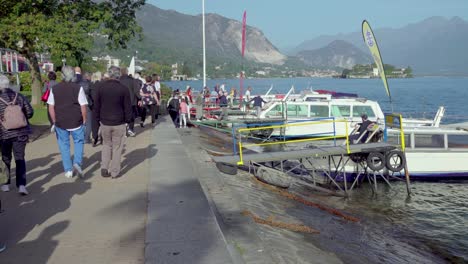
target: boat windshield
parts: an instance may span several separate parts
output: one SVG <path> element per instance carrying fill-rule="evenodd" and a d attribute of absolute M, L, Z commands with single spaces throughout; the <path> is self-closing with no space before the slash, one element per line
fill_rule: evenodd
<path fill-rule="evenodd" d="M 349 117 L 351 116 L 350 105 L 332 105 L 331 108 L 331 112 L 333 117 Z"/>
<path fill-rule="evenodd" d="M 359 117 L 363 114 L 365 114 L 370 118 L 375 118 L 375 114 L 371 106 L 365 105 L 354 105 L 353 108 L 353 117 Z"/>

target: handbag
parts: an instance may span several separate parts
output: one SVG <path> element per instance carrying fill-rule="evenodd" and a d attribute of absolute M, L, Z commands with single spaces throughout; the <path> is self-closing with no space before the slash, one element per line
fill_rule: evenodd
<path fill-rule="evenodd" d="M 41 101 L 46 102 L 47 102 L 49 97 L 50 93 L 49 83 L 48 83 L 46 91 L 43 93 L 41 97 Z"/>

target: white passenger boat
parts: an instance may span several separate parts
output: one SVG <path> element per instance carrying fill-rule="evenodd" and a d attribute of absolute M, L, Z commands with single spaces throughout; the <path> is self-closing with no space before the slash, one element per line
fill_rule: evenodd
<path fill-rule="evenodd" d="M 331 94 L 323 94 L 314 93 L 310 94 L 306 94 L 301 98 L 294 99 L 286 98 L 280 101 L 274 101 L 267 104 L 261 114 L 259 119 L 275 119 L 282 118 L 286 120 L 287 124 L 299 123 L 296 125 L 288 126 L 284 129 L 274 129 L 271 135 L 275 137 L 315 137 L 344 135 L 348 132 L 349 133 L 356 123 L 361 122 L 361 115 L 366 114 L 370 121 L 383 125 L 384 121 L 384 114 L 380 106 L 376 101 L 355 97 L 335 97 Z M 445 111 L 445 107 L 440 107 L 433 120 L 423 119 L 403 119 L 404 127 L 438 127 Z M 334 122 L 334 120 L 346 120 L 346 122 Z"/>

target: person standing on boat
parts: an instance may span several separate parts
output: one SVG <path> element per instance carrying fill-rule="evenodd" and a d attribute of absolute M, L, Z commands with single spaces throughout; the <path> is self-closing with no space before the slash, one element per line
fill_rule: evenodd
<path fill-rule="evenodd" d="M 257 96 L 250 100 L 249 100 L 247 104 L 249 104 L 253 101 L 254 108 L 256 109 L 256 114 L 259 119 L 260 117 L 262 107 L 262 103 L 267 103 L 267 102 L 263 100 L 263 98 L 259 95 L 257 95 Z"/>
<path fill-rule="evenodd" d="M 222 111 L 218 119 L 221 120 L 222 120 L 226 117 L 227 120 L 227 112 L 228 102 L 227 97 L 228 93 L 226 92 L 220 92 L 219 100 L 219 104 Z"/>
<path fill-rule="evenodd" d="M 249 104 L 251 100 L 251 91 L 252 89 L 249 85 L 246 92 L 245 91 L 244 100 L 244 106 L 243 111 L 245 111 L 250 108 Z"/>

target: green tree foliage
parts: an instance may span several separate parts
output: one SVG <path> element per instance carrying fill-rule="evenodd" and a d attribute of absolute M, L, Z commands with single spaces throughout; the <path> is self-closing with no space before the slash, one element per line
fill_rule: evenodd
<path fill-rule="evenodd" d="M 56 64 L 60 64 L 62 58 L 66 58 L 67 62 L 82 66 L 85 59 L 85 54 L 91 49 L 94 34 L 107 35 L 107 46 L 111 48 L 125 48 L 127 42 L 137 36 L 141 36 L 141 29 L 138 25 L 135 18 L 135 12 L 146 0 L 113 0 L 96 2 L 91 0 L 24 0 L 20 1 L 0 0 L 0 46 L 16 50 L 28 60 L 32 77 L 32 104 L 39 103 L 41 92 L 41 78 L 37 54 L 47 52 L 51 54 L 52 59 Z"/>
<path fill-rule="evenodd" d="M 154 62 L 150 62 L 146 64 L 145 63 L 143 74 L 146 75 L 158 74 L 160 76 L 161 80 L 169 80 L 171 76 L 171 66 L 167 65 L 159 64 Z"/>

